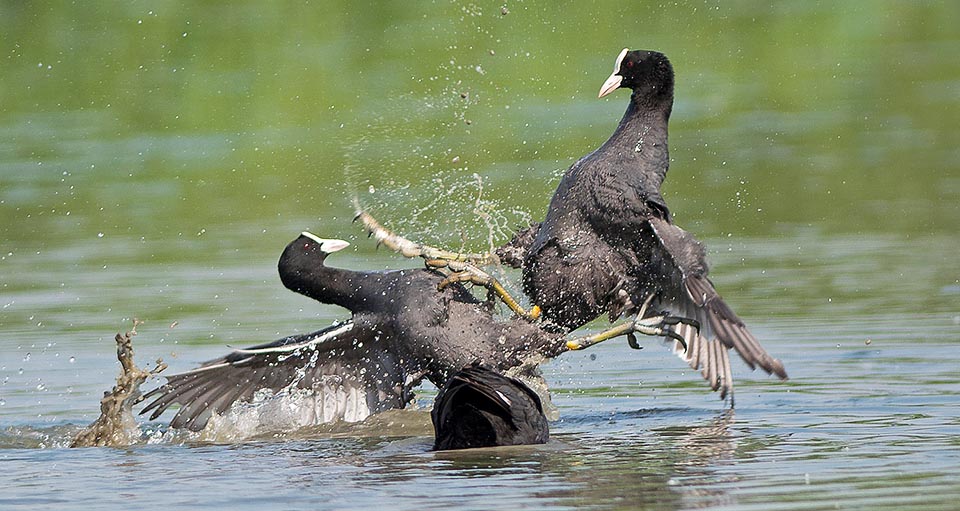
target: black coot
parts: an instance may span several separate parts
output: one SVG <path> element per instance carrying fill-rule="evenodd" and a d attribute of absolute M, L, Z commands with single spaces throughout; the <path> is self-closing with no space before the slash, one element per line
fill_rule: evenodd
<path fill-rule="evenodd" d="M 600 98 L 622 87 L 633 90 L 628 107 L 616 130 L 600 148 L 576 162 L 563 177 L 551 201 L 544 221 L 521 232 L 500 252 L 504 260 L 522 266 L 524 290 L 541 309 L 544 317 L 567 330 L 575 329 L 607 312 L 612 320 L 624 313 L 634 315 L 649 296 L 653 295 L 652 310 L 667 310 L 676 317 L 697 319 L 702 327 L 699 332 L 690 325 L 678 324 L 672 329 L 686 339 L 686 351 L 678 341 L 674 348 L 693 368 L 701 370 L 713 389 L 724 395 L 733 387 L 727 350 L 733 347 L 751 368 L 759 367 L 782 378 L 787 378 L 783 365 L 764 350 L 742 322 L 719 296 L 708 278 L 704 246 L 691 235 L 674 225 L 660 189 L 669 168 L 668 125 L 674 98 L 674 71 L 667 57 L 660 52 L 624 49 L 616 59 L 614 71 L 601 88 Z"/>
<path fill-rule="evenodd" d="M 437 396 L 431 415 L 435 431 L 434 449 L 439 450 L 546 443 L 549 438 L 549 430 L 540 399 L 537 394 L 520 381 L 503 375 L 484 365 L 475 363 L 464 368 L 452 376 Z"/>
<path fill-rule="evenodd" d="M 425 378 L 439 387 L 463 366 L 478 360 L 501 372 L 522 365 L 530 379 L 540 378 L 536 364 L 566 351 L 563 338 L 517 317 L 502 322 L 494 318 L 490 309 L 459 283 L 438 291 L 437 286 L 445 276 L 433 270 L 352 271 L 324 266 L 326 256 L 348 245 L 345 241 L 321 239 L 306 232 L 287 246 L 277 264 L 282 281 L 287 288 L 325 303 L 341 305 L 351 311 L 351 320 L 308 334 L 293 336 L 234 352 L 185 373 L 168 376 L 166 384 L 144 395 L 154 399 L 140 413 L 152 411 L 151 420 L 176 403 L 181 407 L 171 422 L 173 428 L 203 429 L 213 414 L 221 414 L 237 401 L 249 401 L 259 389 L 277 390 L 288 388 L 311 389 L 318 401 L 318 423 L 338 420 L 357 421 L 382 410 L 404 407 L 412 398 L 412 390 Z"/>

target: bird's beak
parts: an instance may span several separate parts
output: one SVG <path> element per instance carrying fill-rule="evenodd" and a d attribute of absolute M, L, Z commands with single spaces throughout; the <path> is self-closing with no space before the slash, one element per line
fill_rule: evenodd
<path fill-rule="evenodd" d="M 605 81 L 599 92 L 598 98 L 601 98 L 611 93 L 618 88 L 619 88 L 623 77 L 615 72 Z"/>
<path fill-rule="evenodd" d="M 336 239 L 327 239 L 321 238 L 311 233 L 305 231 L 300 234 L 311 239 L 320 244 L 320 248 L 324 253 L 329 254 L 336 252 L 345 248 L 351 244 L 347 241 Z"/>
<path fill-rule="evenodd" d="M 609 94 L 620 87 L 623 77 L 619 73 L 621 64 L 623 59 L 629 50 L 625 47 L 620 53 L 616 59 L 613 72 L 610 76 L 604 83 L 599 92 L 598 98 L 601 98 Z"/>

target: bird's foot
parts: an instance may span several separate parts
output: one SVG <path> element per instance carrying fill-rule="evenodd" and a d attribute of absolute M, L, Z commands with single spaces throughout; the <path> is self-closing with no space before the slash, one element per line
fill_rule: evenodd
<path fill-rule="evenodd" d="M 469 283 L 485 287 L 502 301 L 517 315 L 532 321 L 538 319 L 541 313 L 540 307 L 535 305 L 529 310 L 524 309 L 510 294 L 497 279 L 482 270 L 473 264 L 456 262 L 458 264 L 446 266 L 453 272 L 437 285 L 441 291 L 452 283 Z M 429 265 L 432 260 L 427 260 Z"/>
<path fill-rule="evenodd" d="M 360 221 L 363 225 L 369 236 L 375 238 L 377 242 L 402 255 L 409 258 L 423 258 L 429 268 L 448 268 L 452 271 L 463 271 L 458 269 L 467 264 L 478 266 L 486 266 L 497 263 L 496 255 L 489 253 L 467 253 L 450 251 L 414 242 L 387 229 L 370 215 L 358 207 L 354 221 Z"/>
<path fill-rule="evenodd" d="M 670 327 L 680 324 L 690 325 L 699 331 L 700 325 L 698 320 L 674 316 L 666 312 L 644 318 L 653 296 L 652 294 L 644 303 L 634 320 L 593 335 L 571 339 L 566 344 L 569 350 L 580 350 L 606 340 L 625 335 L 631 348 L 642 349 L 638 342 L 635 333 L 652 336 L 671 338 L 679 342 L 686 352 L 687 346 L 684 338 Z"/>
<path fill-rule="evenodd" d="M 675 340 L 681 344 L 686 352 L 687 346 L 685 338 L 669 327 L 681 324 L 689 325 L 699 331 L 700 327 L 700 323 L 694 319 L 675 316 L 671 315 L 667 312 L 664 312 L 659 315 L 642 318 L 639 317 L 632 322 L 633 331 L 647 335 L 667 337 Z M 635 336 L 631 343 L 631 347 L 635 347 L 636 341 Z M 633 334 L 633 332 L 628 334 L 628 340 Z"/>

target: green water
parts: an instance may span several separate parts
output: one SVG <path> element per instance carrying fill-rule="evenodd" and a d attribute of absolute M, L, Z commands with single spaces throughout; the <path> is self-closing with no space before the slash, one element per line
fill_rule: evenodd
<path fill-rule="evenodd" d="M 2 508 L 120 507 L 131 497 L 195 508 L 367 508 L 388 503 L 404 509 L 446 508 L 799 509 L 953 509 L 959 496 L 960 262 L 960 8 L 953 2 L 804 2 L 782 3 L 510 2 L 501 3 L 343 2 L 285 5 L 258 2 L 0 3 L 0 447 Z M 609 137 L 626 105 L 626 92 L 595 98 L 622 47 L 657 49 L 669 55 L 678 76 L 670 131 L 672 162 L 664 193 L 678 223 L 707 242 L 718 288 L 792 374 L 784 385 L 737 366 L 738 406 L 733 417 L 681 363 L 652 343 L 640 353 L 618 343 L 563 357 L 545 368 L 561 416 L 549 447 L 455 455 L 428 453 L 430 431 L 416 411 L 405 428 L 343 436 L 317 432 L 209 445 L 160 442 L 127 450 L 62 450 L 71 431 L 95 418 L 98 397 L 113 379 L 112 336 L 135 316 L 147 320 L 136 340 L 144 362 L 162 355 L 177 372 L 236 347 L 322 327 L 345 313 L 290 294 L 277 281 L 274 262 L 285 244 L 304 229 L 355 243 L 336 263 L 355 268 L 416 266 L 375 248 L 351 222 L 353 194 L 394 229 L 435 244 L 479 250 L 504 241 L 523 222 L 540 218 L 564 169 Z"/>

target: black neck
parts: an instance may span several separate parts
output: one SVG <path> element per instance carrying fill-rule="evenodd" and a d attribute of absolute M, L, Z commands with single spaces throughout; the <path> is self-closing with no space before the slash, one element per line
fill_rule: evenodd
<path fill-rule="evenodd" d="M 357 308 L 358 290 L 358 279 L 362 277 L 362 273 L 323 266 L 323 257 L 308 260 L 298 257 L 291 257 L 285 252 L 279 261 L 278 268 L 281 280 L 285 287 L 293 291 L 323 303 L 338 305 L 352 311 Z"/>
<path fill-rule="evenodd" d="M 616 151 L 624 160 L 635 161 L 636 175 L 620 176 L 620 179 L 630 181 L 637 179 L 642 181 L 634 184 L 645 189 L 651 189 L 658 192 L 669 166 L 668 131 L 668 123 L 672 107 L 672 97 L 653 99 L 641 96 L 635 92 L 615 132 L 604 145 L 604 149 Z"/>

